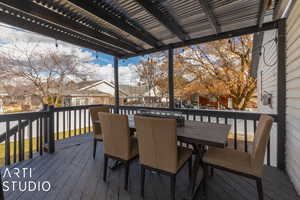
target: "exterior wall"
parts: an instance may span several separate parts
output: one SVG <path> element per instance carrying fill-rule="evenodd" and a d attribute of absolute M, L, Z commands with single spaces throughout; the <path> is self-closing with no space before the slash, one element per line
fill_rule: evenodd
<path fill-rule="evenodd" d="M 286 70 L 287 76 L 286 75 L 287 98 L 287 105 L 286 110 L 287 114 L 286 119 L 286 130 L 287 128 L 286 137 L 286 169 L 298 192 L 300 195 L 300 153 L 299 155 L 300 149 L 300 19 L 300 1 L 295 1 L 295 4 L 288 18 L 287 23 L 287 66 Z"/>
<path fill-rule="evenodd" d="M 277 36 L 277 32 L 278 31 L 274 30 L 264 32 L 263 40 L 262 45 L 265 47 L 261 49 L 262 55 L 260 56 L 258 69 L 257 72 L 257 87 L 258 97 L 257 95 L 258 111 L 263 112 L 277 114 L 277 47 L 276 49 L 277 44 L 271 40 Z M 271 105 L 263 105 L 262 100 L 262 96 L 266 92 L 272 94 Z"/>
<path fill-rule="evenodd" d="M 258 112 L 273 114 L 277 114 L 277 44 L 273 39 L 277 37 L 277 30 L 272 30 L 264 32 L 263 37 L 262 44 L 263 48 L 255 47 L 261 50 L 261 55 L 259 59 L 259 64 L 257 70 L 257 108 Z M 277 162 L 277 154 L 276 156 L 277 148 L 277 124 L 274 124 L 271 131 L 270 143 L 271 151 L 271 157 L 270 161 L 272 166 L 276 166 Z M 262 98 L 263 94 L 267 92 L 272 95 L 271 101 L 271 105 L 263 105 Z"/>

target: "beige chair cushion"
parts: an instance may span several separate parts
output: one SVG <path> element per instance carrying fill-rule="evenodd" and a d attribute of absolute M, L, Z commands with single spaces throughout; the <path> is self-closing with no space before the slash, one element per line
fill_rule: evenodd
<path fill-rule="evenodd" d="M 246 152 L 240 152 L 236 150 L 232 149 L 228 149 L 210 148 L 208 150 L 203 157 L 203 161 L 206 163 L 225 168 L 239 172 L 251 175 L 258 177 L 261 177 L 263 172 L 263 168 L 265 152 L 267 143 L 269 138 L 270 132 L 272 125 L 272 117 L 265 115 L 261 115 L 259 122 L 258 127 L 255 133 L 255 137 L 253 145 L 253 150 L 251 154 Z"/>
<path fill-rule="evenodd" d="M 177 144 L 176 125 L 176 119 L 165 119 L 135 116 L 136 131 L 137 133 L 139 149 L 140 163 L 149 167 L 150 167 L 176 174 L 178 170 L 185 162 L 191 155 L 191 150 L 182 149 L 178 150 Z"/>
<path fill-rule="evenodd" d="M 260 171 L 259 170 L 255 170 L 251 168 L 251 158 L 249 153 L 244 152 L 240 152 L 233 149 L 232 149 L 231 149 L 209 148 L 207 152 L 205 154 L 203 158 L 203 162 L 214 165 L 218 166 L 238 172 L 240 172 L 260 177 L 261 175 Z"/>
<path fill-rule="evenodd" d="M 128 123 L 128 119 L 127 115 L 112 114 L 110 113 L 98 112 L 99 118 L 101 122 L 101 126 L 103 135 L 104 149 L 104 153 L 109 155 L 115 157 L 119 158 L 123 160 L 129 160 L 138 155 L 138 149 L 137 140 L 129 135 L 130 133 Z"/>
<path fill-rule="evenodd" d="M 109 107 L 105 106 L 101 106 L 97 107 L 93 107 L 89 109 L 89 111 L 91 118 L 92 121 L 99 121 L 98 113 L 100 112 L 104 112 L 108 113 L 110 112 Z M 102 134 L 101 132 L 101 128 L 100 124 L 94 124 L 93 122 L 93 134 L 95 139 L 99 140 L 103 140 Z"/>

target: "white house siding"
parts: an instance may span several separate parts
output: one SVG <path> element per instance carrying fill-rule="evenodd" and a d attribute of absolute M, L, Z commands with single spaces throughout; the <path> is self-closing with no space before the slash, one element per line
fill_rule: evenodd
<path fill-rule="evenodd" d="M 109 94 L 113 96 L 115 95 L 115 91 L 114 87 L 111 87 L 113 86 L 107 84 L 104 82 L 94 87 L 90 88 L 92 90 L 98 89 L 96 90 Z"/>
<path fill-rule="evenodd" d="M 286 136 L 286 169 L 298 192 L 300 195 L 300 129 L 300 19 L 300 1 L 298 0 L 295 4 L 288 18 L 287 23 L 287 57 L 286 80 L 287 92 L 286 123 L 287 121 L 286 128 L 287 129 Z"/>
<path fill-rule="evenodd" d="M 261 54 L 257 71 L 257 94 L 258 92 L 257 99 L 258 111 L 261 112 L 271 114 L 277 114 L 277 48 L 277 44 L 273 39 L 277 37 L 277 30 L 272 30 L 264 32 L 262 46 L 264 48 L 254 47 L 261 51 Z M 277 161 L 277 154 L 276 156 L 277 148 L 277 124 L 274 124 L 271 131 L 270 143 L 271 145 L 271 165 L 276 167 Z M 265 92 L 272 94 L 271 105 L 262 105 L 262 96 Z"/>
<path fill-rule="evenodd" d="M 263 112 L 276 114 L 277 112 L 277 49 L 277 45 L 273 40 L 277 35 L 277 31 L 275 30 L 270 30 L 272 31 L 268 31 L 264 32 L 264 35 L 262 45 L 265 47 L 261 49 L 261 54 L 259 62 L 259 64 L 257 72 L 257 82 L 258 100 L 257 98 L 258 104 L 258 108 L 260 112 Z M 271 105 L 262 105 L 262 100 L 261 98 L 264 93 L 264 91 L 269 93 L 272 94 L 272 101 Z"/>

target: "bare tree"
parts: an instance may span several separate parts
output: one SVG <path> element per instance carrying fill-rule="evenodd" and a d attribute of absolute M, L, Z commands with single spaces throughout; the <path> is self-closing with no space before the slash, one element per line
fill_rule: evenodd
<path fill-rule="evenodd" d="M 15 86 L 19 86 L 17 82 L 28 85 L 31 90 L 26 90 L 33 95 L 37 95 L 40 99 L 40 102 L 44 104 L 48 104 L 50 99 L 54 104 L 55 99 L 57 100 L 63 95 L 68 78 L 84 78 L 87 76 L 87 72 L 83 72 L 79 70 L 82 63 L 79 58 L 71 54 L 63 53 L 54 48 L 46 48 L 41 51 L 39 47 L 39 43 L 35 43 L 35 45 L 30 46 L 26 46 L 26 48 L 21 48 L 17 45 L 11 45 L 5 48 L 1 48 L 0 53 L 0 61 L 1 79 L 3 80 L 16 82 Z"/>
<path fill-rule="evenodd" d="M 157 85 L 158 87 L 158 80 L 159 82 L 163 75 L 163 72 L 160 67 L 161 67 L 162 63 L 161 63 L 159 55 L 153 55 L 155 56 L 150 56 L 146 59 L 142 59 L 136 66 L 136 70 L 139 80 L 138 80 L 141 85 L 145 85 L 147 88 L 149 96 L 151 96 L 151 92 L 153 92 L 154 96 L 157 96 L 159 91 L 156 90 L 158 90 Z"/>

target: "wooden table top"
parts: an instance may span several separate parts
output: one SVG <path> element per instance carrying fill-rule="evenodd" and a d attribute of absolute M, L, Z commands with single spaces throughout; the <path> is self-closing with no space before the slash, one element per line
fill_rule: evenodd
<path fill-rule="evenodd" d="M 201 145 L 205 145 L 223 148 L 227 146 L 227 140 L 231 125 L 224 124 L 208 123 L 203 122 L 186 120 L 185 122 L 185 126 L 183 127 L 177 127 L 177 132 L 178 140 L 188 143 L 192 144 Z M 131 114 L 131 116 L 128 116 L 129 128 L 131 129 L 135 129 L 135 125 L 134 118 Z M 92 123 L 100 123 L 99 121 L 95 121 Z"/>

